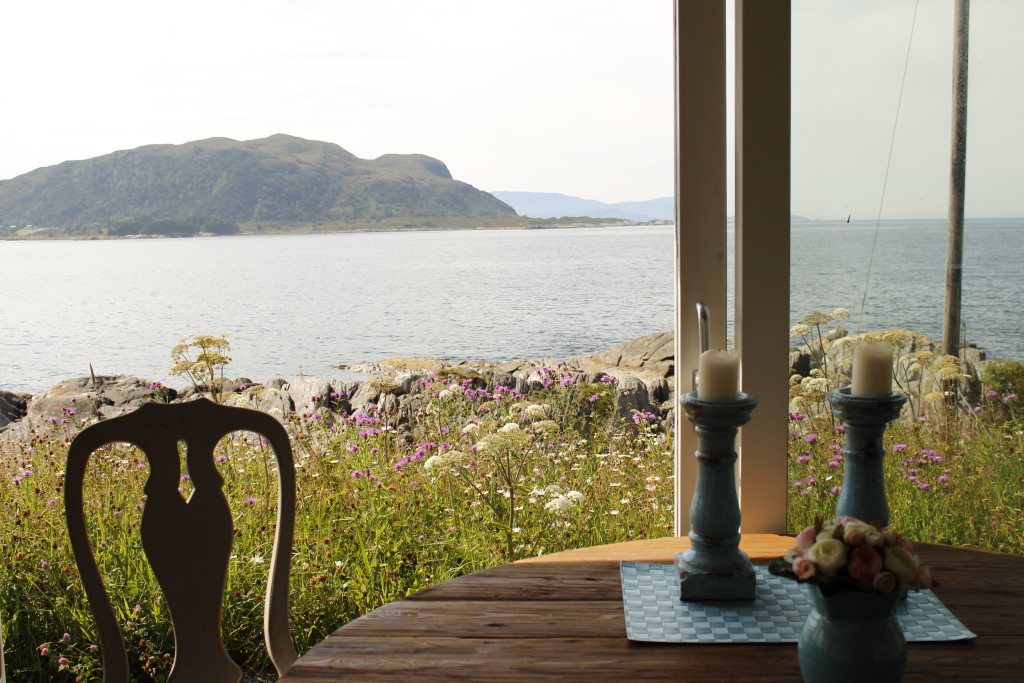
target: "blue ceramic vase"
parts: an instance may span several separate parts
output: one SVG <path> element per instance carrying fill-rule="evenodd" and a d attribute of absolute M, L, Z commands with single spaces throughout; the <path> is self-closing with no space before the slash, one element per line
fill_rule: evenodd
<path fill-rule="evenodd" d="M 798 643 L 798 656 L 804 680 L 809 683 L 898 683 L 902 678 L 906 663 L 906 641 L 895 613 L 900 591 L 883 594 L 854 590 L 842 590 L 828 596 L 824 595 L 817 584 L 807 583 L 806 587 L 812 602 L 812 609 L 800 633 Z"/>

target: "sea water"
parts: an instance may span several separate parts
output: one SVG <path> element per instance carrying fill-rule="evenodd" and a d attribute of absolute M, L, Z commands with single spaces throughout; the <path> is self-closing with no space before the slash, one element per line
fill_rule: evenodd
<path fill-rule="evenodd" d="M 97 374 L 129 374 L 182 387 L 183 379 L 168 377 L 171 347 L 192 333 L 229 334 L 233 359 L 226 374 L 261 381 L 272 377 L 343 376 L 334 366 L 405 356 L 463 359 L 564 358 L 605 350 L 633 338 L 673 328 L 674 232 L 672 225 L 598 228 L 355 233 L 81 241 L 0 241 L 0 389 L 39 393 L 63 378 L 88 376 L 90 363 Z M 849 309 L 854 316 L 845 326 L 863 331 L 900 327 L 940 336 L 945 266 L 945 226 L 942 220 L 857 223 L 793 222 L 791 322 L 814 310 Z M 1024 323 L 1018 310 L 1024 289 L 1018 270 L 1024 259 L 1024 219 L 968 221 L 964 246 L 963 313 L 968 338 L 993 356 L 1024 358 Z"/>

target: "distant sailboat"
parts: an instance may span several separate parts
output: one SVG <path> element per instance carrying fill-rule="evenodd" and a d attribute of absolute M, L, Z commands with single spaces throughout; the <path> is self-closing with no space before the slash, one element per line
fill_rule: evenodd
<path fill-rule="evenodd" d="M 846 223 L 850 223 L 851 214 L 848 214 L 848 216 L 846 222 Z"/>

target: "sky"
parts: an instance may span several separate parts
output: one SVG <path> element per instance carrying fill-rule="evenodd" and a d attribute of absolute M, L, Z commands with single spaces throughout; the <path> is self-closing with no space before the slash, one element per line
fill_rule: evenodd
<path fill-rule="evenodd" d="M 282 133 L 335 143 L 364 159 L 391 153 L 421 153 L 444 160 L 455 178 L 487 191 L 556 192 L 610 203 L 651 199 L 673 194 L 673 0 L 519 0 L 501 3 L 476 0 L 181 0 L 171 3 L 141 3 L 136 0 L 2 2 L 4 76 L 0 94 L 0 180 L 71 159 L 84 159 L 149 144 L 178 144 L 216 136 L 247 140 Z M 818 219 L 939 218 L 946 216 L 950 133 L 953 0 L 793 0 L 792 213 Z M 1023 217 L 1024 86 L 1018 72 L 1024 61 L 1024 1 L 972 0 L 966 213 L 970 217 Z M 913 22 L 914 29 L 902 102 L 898 97 Z"/>

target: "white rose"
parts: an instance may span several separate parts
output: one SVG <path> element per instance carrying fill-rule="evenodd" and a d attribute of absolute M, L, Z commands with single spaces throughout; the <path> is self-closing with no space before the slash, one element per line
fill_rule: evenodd
<path fill-rule="evenodd" d="M 838 570 L 846 565 L 846 547 L 844 543 L 836 539 L 827 539 L 819 541 L 812 546 L 807 554 L 808 558 L 814 562 L 821 574 L 828 576 L 834 575 Z"/>
<path fill-rule="evenodd" d="M 884 549 L 885 554 L 884 563 L 885 569 L 893 573 L 901 586 L 912 582 L 916 576 L 918 572 L 920 564 L 918 558 L 902 547 L 896 546 L 891 546 Z"/>
<path fill-rule="evenodd" d="M 897 583 L 896 577 L 890 571 L 882 571 L 876 574 L 872 582 L 872 588 L 881 593 L 889 593 L 896 589 Z"/>

